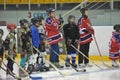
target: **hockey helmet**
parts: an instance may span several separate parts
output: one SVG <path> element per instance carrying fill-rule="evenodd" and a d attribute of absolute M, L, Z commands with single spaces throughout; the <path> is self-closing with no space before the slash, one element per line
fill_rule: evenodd
<path fill-rule="evenodd" d="M 33 18 L 32 17 L 31 22 L 34 26 L 37 22 L 38 23 L 40 24 L 40 20 L 39 17 L 35 17 L 37 18 Z"/>
<path fill-rule="evenodd" d="M 22 26 L 26 26 L 27 23 L 28 25 L 28 20 L 26 19 L 21 19 L 19 22 L 21 27 Z"/>
<path fill-rule="evenodd" d="M 3 36 L 4 33 L 2 29 L 0 29 L 0 34 L 2 34 Z"/>
<path fill-rule="evenodd" d="M 48 13 L 48 14 L 52 12 L 55 12 L 55 9 L 54 8 L 50 8 L 45 11 Z"/>
<path fill-rule="evenodd" d="M 71 19 L 73 19 L 72 22 L 75 22 L 75 16 L 73 15 L 69 15 L 68 18 L 68 22 L 71 22 Z"/>
<path fill-rule="evenodd" d="M 39 16 L 38 18 L 40 22 L 45 19 L 44 18 L 43 16 Z"/>
<path fill-rule="evenodd" d="M 83 15 L 85 12 L 85 11 L 89 10 L 87 8 L 83 8 L 81 9 L 80 10 L 80 11 Z"/>
<path fill-rule="evenodd" d="M 16 24 L 10 23 L 8 24 L 7 25 L 7 29 L 11 29 L 9 30 L 14 29 L 17 27 Z"/>
<path fill-rule="evenodd" d="M 115 24 L 117 25 L 114 25 L 113 29 L 118 32 L 119 30 L 120 32 L 120 24 Z"/>

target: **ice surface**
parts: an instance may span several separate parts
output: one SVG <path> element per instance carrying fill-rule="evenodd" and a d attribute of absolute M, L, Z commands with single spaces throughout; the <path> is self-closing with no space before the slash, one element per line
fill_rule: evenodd
<path fill-rule="evenodd" d="M 36 77 L 40 76 L 44 79 L 42 80 L 120 80 L 120 68 L 116 69 L 109 69 L 106 67 L 101 64 L 103 63 L 94 62 L 97 63 L 102 69 L 99 68 L 94 65 L 92 66 L 94 67 L 87 67 L 86 70 L 88 71 L 84 72 L 76 72 L 76 71 L 72 69 L 64 70 L 60 70 L 60 72 L 65 76 L 63 77 L 59 72 L 52 70 L 54 71 L 44 72 L 34 72 L 33 71 L 32 76 L 38 76 Z M 0 70 L 0 76 L 5 80 L 10 80 L 10 77 L 9 79 L 5 79 L 8 77 L 6 77 L 6 73 L 2 70 Z M 16 64 L 14 64 L 14 71 L 18 76 L 18 68 Z M 24 78 L 21 80 L 31 80 L 30 78 L 28 79 L 29 78 Z M 0 79 L 0 80 L 4 80 L 3 79 Z M 109 65 L 111 64 L 109 63 L 108 63 Z M 16 79 L 11 79 L 14 80 Z"/>

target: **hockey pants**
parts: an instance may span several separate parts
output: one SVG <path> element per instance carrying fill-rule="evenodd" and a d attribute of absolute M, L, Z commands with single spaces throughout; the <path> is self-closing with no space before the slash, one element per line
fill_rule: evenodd
<path fill-rule="evenodd" d="M 59 53 L 59 47 L 57 42 L 56 44 L 52 44 L 50 47 L 50 61 L 54 63 L 59 62 L 59 56 L 57 54 L 60 54 Z M 58 53 L 56 54 L 54 52 Z"/>

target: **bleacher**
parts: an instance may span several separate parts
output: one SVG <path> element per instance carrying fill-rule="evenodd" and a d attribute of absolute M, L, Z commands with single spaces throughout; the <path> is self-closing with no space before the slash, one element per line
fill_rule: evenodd
<path fill-rule="evenodd" d="M 69 10 L 74 7 L 76 6 L 83 1 L 85 0 L 83 0 L 30 0 L 31 10 L 45 10 L 50 7 L 55 7 L 55 1 L 56 1 L 57 5 L 57 10 Z M 5 9 L 3 8 L 6 6 L 6 10 L 28 10 L 28 8 L 29 0 L 5 0 L 0 0 L 0 11 Z M 112 0 L 88 0 L 87 4 L 85 4 L 89 6 L 85 6 L 88 8 L 95 9 L 100 6 L 102 6 L 98 9 L 110 9 L 110 1 Z M 120 9 L 120 0 L 114 0 L 114 9 Z M 4 7 L 4 1 L 5 1 L 5 5 L 6 4 Z M 102 4 L 106 3 L 105 4 L 105 5 Z M 93 6 L 95 7 L 92 7 Z"/>
<path fill-rule="evenodd" d="M 85 0 L 30 0 L 30 3 L 33 4 L 51 4 L 55 3 L 55 1 L 58 3 L 79 3 Z M 29 0 L 6 0 L 6 4 L 28 4 L 29 2 Z M 107 2 L 111 0 L 109 0 L 88 0 L 88 2 Z M 0 0 L 0 4 L 4 4 L 4 0 Z"/>

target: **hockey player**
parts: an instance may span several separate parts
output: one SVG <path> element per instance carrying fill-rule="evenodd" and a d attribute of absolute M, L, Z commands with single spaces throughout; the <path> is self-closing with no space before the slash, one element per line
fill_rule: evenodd
<path fill-rule="evenodd" d="M 112 32 L 112 36 L 109 44 L 109 57 L 111 61 L 112 59 L 112 66 L 115 67 L 119 67 L 118 63 L 117 62 L 118 59 L 120 59 L 120 25 L 118 25 L 120 24 L 114 25 L 113 29 L 116 30 Z"/>
<path fill-rule="evenodd" d="M 0 66 L 1 66 L 3 58 L 4 48 L 3 41 L 2 37 L 4 33 L 2 29 L 0 29 Z"/>
<path fill-rule="evenodd" d="M 56 17 L 55 13 L 55 9 L 51 8 L 49 8 L 48 10 L 47 8 L 48 17 L 47 17 L 45 22 L 46 30 L 46 34 L 47 40 L 50 46 L 50 60 L 55 66 L 59 68 L 63 66 L 60 66 L 59 61 L 59 56 L 54 53 L 54 51 L 58 53 L 59 55 L 60 51 L 59 53 L 59 47 L 58 43 L 62 40 L 62 36 L 58 29 L 59 29 L 60 25 L 59 27 L 60 23 L 59 25 L 60 22 L 58 18 Z"/>
<path fill-rule="evenodd" d="M 41 61 L 38 62 L 41 63 L 41 62 L 42 61 L 42 63 L 44 63 L 45 65 L 45 58 L 46 54 L 45 45 L 46 34 L 45 29 L 45 22 L 43 17 L 41 16 L 39 17 L 40 21 L 40 26 L 38 27 L 39 31 L 39 34 L 41 38 L 40 39 L 39 51 L 41 52 L 42 59 Z"/>
<path fill-rule="evenodd" d="M 40 20 L 37 16 L 36 18 L 33 18 L 31 19 L 32 25 L 30 28 L 31 32 L 32 44 L 33 48 L 34 46 L 33 51 L 34 55 L 33 53 L 31 57 L 30 55 L 30 64 L 36 63 L 35 64 L 37 63 L 37 59 L 38 55 L 36 50 L 34 48 L 38 48 L 36 49 L 38 49 L 40 45 L 40 37 L 38 28 L 40 25 Z M 34 61 L 33 59 L 34 56 Z"/>
<path fill-rule="evenodd" d="M 39 48 L 38 48 L 40 52 L 39 54 L 38 52 L 37 63 L 36 70 L 43 71 L 49 71 L 49 67 L 46 66 L 46 53 L 47 55 L 45 45 L 46 39 L 46 35 L 45 26 L 45 22 L 43 17 L 41 16 L 38 17 L 40 21 L 40 26 L 38 27 L 40 39 Z"/>
<path fill-rule="evenodd" d="M 30 52 L 29 49 L 30 45 L 29 32 L 29 22 L 25 19 L 21 19 L 19 23 L 20 23 L 20 28 L 21 26 L 20 30 L 19 28 L 18 39 L 21 39 L 19 40 L 18 41 L 19 46 L 18 49 L 19 51 L 21 46 L 22 50 L 18 52 L 22 53 L 21 54 L 21 59 L 20 66 L 24 68 L 25 66 L 26 61 L 28 56 L 26 55 L 31 53 L 28 52 Z"/>
<path fill-rule="evenodd" d="M 15 33 L 16 25 L 17 24 L 14 24 L 10 23 L 12 24 L 7 24 L 7 28 L 9 32 L 9 33 L 6 38 L 4 44 L 6 52 L 6 56 L 8 63 L 7 61 L 7 67 L 12 73 L 13 71 L 13 67 L 14 61 L 12 61 L 10 57 L 9 57 L 10 55 L 13 59 L 15 59 L 17 53 L 16 52 L 16 40 L 15 35 L 16 31 Z M 8 57 L 7 55 L 9 55 Z M 7 73 L 8 75 L 8 72 Z M 14 74 L 15 73 L 13 73 L 13 74 Z"/>
<path fill-rule="evenodd" d="M 92 40 L 92 35 L 94 35 L 94 30 L 91 23 L 89 18 L 88 17 L 88 12 L 86 8 L 82 8 L 80 11 L 82 15 L 78 21 L 78 25 L 80 30 L 79 33 L 80 31 L 80 51 L 84 53 L 88 58 L 89 56 L 89 52 L 90 44 L 93 39 Z M 82 56 L 84 55 L 79 54 L 78 60 L 79 58 L 78 62 L 79 66 L 90 66 L 88 67 L 92 66 L 89 64 L 89 60 L 84 57 Z M 82 64 L 83 62 L 84 60 L 84 64 Z"/>
<path fill-rule="evenodd" d="M 20 23 L 20 28 L 18 30 L 18 52 L 21 53 L 21 57 L 20 66 L 23 68 L 25 68 L 25 65 L 31 53 L 31 48 L 30 47 L 31 45 L 30 40 L 30 36 L 29 23 L 26 19 L 22 19 L 18 22 Z M 19 72 L 20 76 L 24 76 L 23 72 L 20 70 Z"/>
<path fill-rule="evenodd" d="M 67 61 L 66 65 L 65 63 L 66 67 L 70 67 L 71 66 L 67 63 L 70 63 L 70 59 L 72 55 L 72 66 L 76 68 L 77 68 L 76 61 L 76 50 L 73 50 L 75 49 L 70 46 L 73 45 L 77 48 L 78 48 L 79 40 L 80 37 L 79 32 L 79 27 L 76 25 L 75 20 L 75 16 L 71 15 L 68 17 L 68 24 L 65 24 L 63 27 L 65 41 L 67 49 L 67 54 L 66 63 Z"/>

